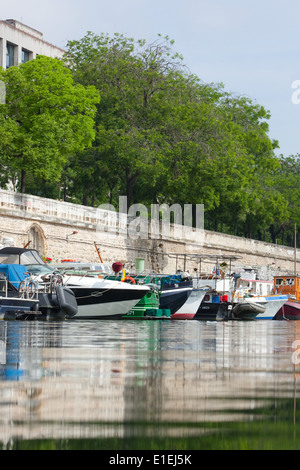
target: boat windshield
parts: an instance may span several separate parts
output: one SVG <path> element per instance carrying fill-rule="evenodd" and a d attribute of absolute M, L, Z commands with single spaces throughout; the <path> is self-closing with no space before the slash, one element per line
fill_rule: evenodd
<path fill-rule="evenodd" d="M 37 252 L 33 251 L 27 251 L 29 252 L 22 253 L 20 257 L 20 264 L 25 265 L 37 265 L 35 264 L 41 265 L 45 265 L 44 261 L 41 258 Z"/>
<path fill-rule="evenodd" d="M 45 263 L 44 262 L 36 251 L 29 251 L 21 254 L 21 264 L 26 265 L 28 272 L 35 275 L 41 275 L 48 274 L 52 272 L 53 272 L 53 268 L 52 268 Z"/>
<path fill-rule="evenodd" d="M 28 264 L 26 266 L 29 273 L 35 275 L 41 275 L 53 273 L 53 269 L 49 266 L 46 264 L 41 265 L 39 264 Z"/>

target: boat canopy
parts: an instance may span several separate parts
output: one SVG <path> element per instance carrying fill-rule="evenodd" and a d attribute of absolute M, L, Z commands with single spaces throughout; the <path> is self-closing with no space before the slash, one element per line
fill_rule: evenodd
<path fill-rule="evenodd" d="M 7 247 L 0 250 L 0 264 L 18 264 L 27 266 L 30 265 L 43 265 L 45 264 L 39 255 L 38 251 L 31 249 L 18 248 L 12 247 Z"/>

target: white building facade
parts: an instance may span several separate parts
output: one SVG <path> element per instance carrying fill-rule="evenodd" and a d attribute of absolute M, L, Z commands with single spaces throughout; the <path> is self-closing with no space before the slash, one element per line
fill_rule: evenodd
<path fill-rule="evenodd" d="M 20 64 L 36 58 L 37 55 L 42 55 L 54 58 L 61 58 L 65 51 L 43 40 L 43 33 L 42 33 L 13 19 L 9 19 L 5 20 L 0 20 L 0 66 L 6 69 L 12 66 Z"/>

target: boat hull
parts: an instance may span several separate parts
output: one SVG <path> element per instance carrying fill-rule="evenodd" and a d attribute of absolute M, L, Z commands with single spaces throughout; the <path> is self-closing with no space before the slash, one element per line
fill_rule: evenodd
<path fill-rule="evenodd" d="M 219 308 L 220 303 L 215 302 L 203 301 L 202 302 L 196 314 L 193 319 L 195 320 L 214 321 L 216 320 Z"/>
<path fill-rule="evenodd" d="M 95 319 L 120 318 L 127 313 L 149 292 L 149 288 L 146 286 L 138 286 L 116 281 L 109 281 L 103 280 L 103 282 L 97 282 L 93 285 L 88 285 L 88 281 L 85 285 L 72 285 L 72 281 L 68 281 L 67 285 L 74 293 L 78 307 L 78 312 L 75 318 L 78 319 Z"/>
<path fill-rule="evenodd" d="M 185 303 L 191 294 L 192 292 L 192 287 L 187 287 L 183 288 L 179 288 L 167 289 L 162 291 L 160 299 L 160 304 L 159 309 L 166 309 L 170 310 L 171 318 Z"/>
<path fill-rule="evenodd" d="M 4 320 L 19 319 L 27 318 L 29 315 L 32 319 L 37 314 L 38 306 L 38 301 L 35 300 L 23 299 L 15 297 L 0 297 L 0 320 Z"/>
<path fill-rule="evenodd" d="M 249 318 L 252 316 L 256 320 L 270 320 L 275 319 L 277 313 L 281 308 L 287 301 L 287 296 L 280 295 L 276 296 L 255 298 L 247 299 Z M 218 315 L 220 302 L 215 295 L 215 301 L 203 301 L 197 313 L 194 318 L 198 320 L 215 321 Z M 251 310 L 250 305 L 251 303 L 256 304 L 256 309 L 257 313 Z M 258 312 L 258 306 L 260 305 L 262 310 L 264 309 L 264 311 Z M 245 319 L 247 315 L 247 312 L 245 313 L 246 308 L 243 313 Z M 239 304 L 235 303 L 234 308 Z"/>
<path fill-rule="evenodd" d="M 138 300 L 130 300 L 132 301 L 108 302 L 104 303 L 78 305 L 78 312 L 75 319 L 111 319 L 109 318 L 117 319 L 121 318 L 125 315 L 136 306 Z"/>
<path fill-rule="evenodd" d="M 4 291 L 0 297 L 0 319 L 18 319 L 27 318 L 29 314 L 33 318 L 35 317 L 44 320 L 60 320 L 74 317 L 78 311 L 78 307 L 73 292 L 63 287 L 56 287 L 55 293 L 49 294 L 40 292 L 35 294 L 32 299 L 20 296 L 19 292 L 15 290 L 8 293 L 8 295 L 4 295 Z"/>
<path fill-rule="evenodd" d="M 185 302 L 179 310 L 174 313 L 171 317 L 171 319 L 181 320 L 194 319 L 195 316 L 197 312 L 206 293 L 206 290 L 198 289 L 193 289 L 191 293 Z"/>
<path fill-rule="evenodd" d="M 279 296 L 273 295 L 275 296 L 266 297 L 267 302 L 265 312 L 257 315 L 256 319 L 259 320 L 270 320 L 277 319 L 275 318 L 278 312 L 287 301 L 288 300 L 287 296 L 283 295 L 277 295 Z"/>
<path fill-rule="evenodd" d="M 274 320 L 300 320 L 300 302 L 292 302 L 288 301 L 279 309 L 274 318 Z"/>

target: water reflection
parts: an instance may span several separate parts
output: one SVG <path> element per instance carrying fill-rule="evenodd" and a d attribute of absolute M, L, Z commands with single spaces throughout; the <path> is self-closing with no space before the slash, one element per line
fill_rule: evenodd
<path fill-rule="evenodd" d="M 0 441 L 7 447 L 12 446 L 15 440 L 44 439 L 133 438 L 141 433 L 142 423 L 144 436 L 187 437 L 201 435 L 205 430 L 205 423 L 241 422 L 261 418 L 275 408 L 279 400 L 290 399 L 289 418 L 295 421 L 300 366 L 292 363 L 293 341 L 300 339 L 300 325 L 296 322 L 274 322 L 268 321 L 217 323 L 186 321 L 71 321 L 54 323 L 34 322 L 0 322 L 0 338 L 2 347 L 0 359 Z"/>

